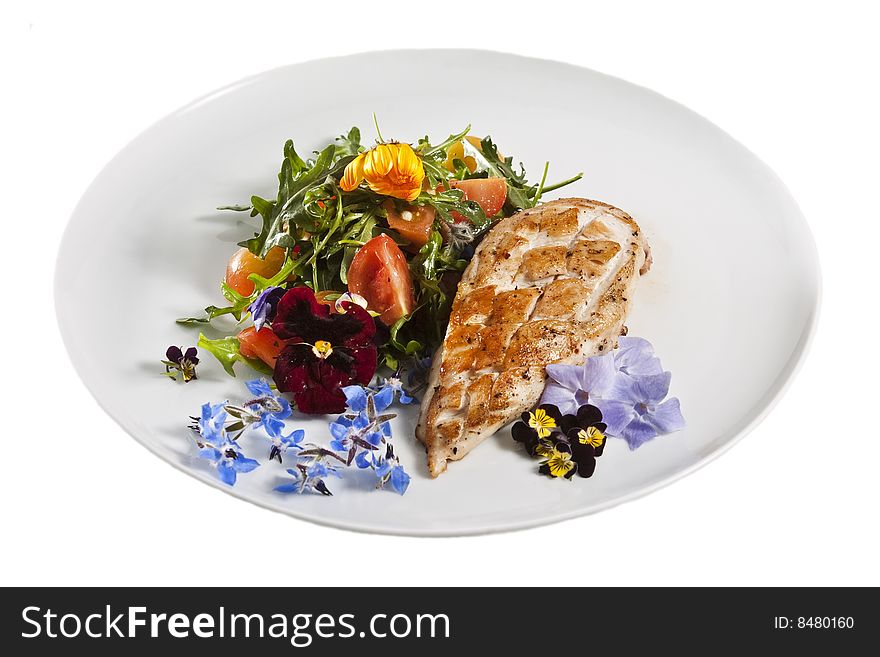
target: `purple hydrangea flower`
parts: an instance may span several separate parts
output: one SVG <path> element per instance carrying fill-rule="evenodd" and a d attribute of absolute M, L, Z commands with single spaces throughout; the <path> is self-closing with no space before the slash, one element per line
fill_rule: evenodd
<path fill-rule="evenodd" d="M 583 366 L 561 365 L 547 365 L 548 380 L 540 404 L 553 404 L 564 414 L 575 414 L 578 409 L 589 402 L 600 409 L 609 435 L 625 439 L 632 450 L 656 436 L 680 430 L 685 426 L 678 398 L 665 399 L 669 389 L 671 373 L 665 372 L 650 343 L 642 337 L 620 337 L 619 348 L 608 354 L 590 357 Z"/>
<path fill-rule="evenodd" d="M 546 369 L 549 378 L 539 404 L 551 404 L 557 407 L 562 415 L 575 415 L 579 408 L 595 397 L 603 397 L 614 383 L 617 372 L 613 355 L 609 354 L 591 357 L 581 366 L 554 364 L 548 365 Z"/>
<path fill-rule="evenodd" d="M 595 402 L 602 412 L 610 433 L 625 439 L 631 450 L 660 435 L 675 432 L 685 427 L 685 421 L 681 413 L 679 400 L 673 397 L 665 400 L 670 386 L 671 372 L 662 372 L 658 374 L 619 377 L 609 394 L 610 400 L 599 400 Z"/>
<path fill-rule="evenodd" d="M 659 359 L 654 354 L 653 346 L 645 338 L 623 336 L 618 339 L 618 348 L 613 353 L 615 366 L 619 372 L 629 375 L 646 375 L 661 374 L 663 370 Z"/>

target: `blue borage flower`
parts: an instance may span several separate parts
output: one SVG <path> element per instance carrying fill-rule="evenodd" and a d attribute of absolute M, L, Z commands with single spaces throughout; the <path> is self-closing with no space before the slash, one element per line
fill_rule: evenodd
<path fill-rule="evenodd" d="M 642 338 L 624 336 L 619 338 L 619 347 L 611 353 L 590 357 L 583 366 L 547 365 L 548 382 L 541 399 L 541 404 L 553 404 L 563 413 L 571 413 L 587 402 L 599 408 L 609 435 L 623 438 L 633 450 L 655 437 L 682 429 L 685 425 L 678 398 L 666 399 L 672 374 L 663 370 L 650 342 Z"/>
<path fill-rule="evenodd" d="M 220 446 L 206 443 L 199 449 L 198 457 L 207 460 L 213 464 L 220 480 L 231 486 L 235 485 L 237 478 L 237 474 L 250 472 L 260 466 L 258 461 L 246 457 L 234 442 L 230 441 Z"/>
<path fill-rule="evenodd" d="M 415 401 L 403 388 L 398 377 L 392 377 L 376 389 L 356 385 L 343 388 L 347 411 L 329 424 L 331 438 L 329 449 L 312 443 L 304 443 L 305 432 L 297 429 L 285 435 L 285 420 L 293 414 L 288 401 L 274 393 L 269 383 L 263 380 L 246 381 L 246 385 L 253 398 L 239 405 L 223 402 L 216 404 L 203 404 L 199 417 L 193 417 L 191 428 L 195 434 L 200 457 L 210 461 L 216 466 L 219 478 L 230 485 L 234 485 L 238 473 L 248 472 L 259 466 L 258 462 L 244 456 L 236 442 L 250 428 L 271 442 L 269 459 L 282 462 L 282 457 L 289 452 L 294 453 L 295 465 L 286 471 L 294 480 L 277 486 L 276 491 L 283 493 L 316 492 L 326 496 L 332 494 L 326 483 L 328 476 L 342 477 L 342 469 L 354 465 L 361 469 L 371 469 L 376 476 L 378 488 L 388 487 L 402 495 L 409 485 L 410 478 L 395 455 L 391 441 L 392 434 L 390 420 L 397 415 L 385 412 L 397 397 L 401 404 Z"/>
<path fill-rule="evenodd" d="M 342 477 L 340 467 L 346 465 L 345 460 L 330 450 L 310 444 L 298 453 L 296 466 L 286 470 L 295 480 L 275 487 L 276 491 L 282 493 L 301 493 L 312 491 L 328 496 L 332 495 L 324 480 L 329 476 Z"/>
<path fill-rule="evenodd" d="M 219 404 L 203 404 L 199 418 L 193 418 L 195 423 L 191 427 L 197 435 L 196 444 L 199 450 L 198 457 L 212 463 L 220 480 L 231 486 L 235 484 L 239 473 L 248 473 L 261 465 L 255 460 L 246 457 L 237 444 L 228 434 L 226 424 L 228 416 L 225 403 Z"/>
<path fill-rule="evenodd" d="M 396 373 L 393 377 L 387 378 L 377 392 L 377 396 L 390 396 L 392 401 L 396 395 L 399 402 L 406 405 L 414 403 L 416 400 L 403 386 L 402 378 Z"/>
<path fill-rule="evenodd" d="M 348 412 L 340 416 L 328 425 L 333 439 L 330 444 L 331 449 L 344 454 L 346 465 L 353 464 L 360 469 L 372 469 L 378 480 L 377 487 L 382 488 L 388 485 L 401 495 L 406 492 L 410 479 L 394 453 L 391 441 L 392 435 L 390 421 L 396 414 L 384 413 L 393 402 L 396 394 L 400 395 L 400 403 L 411 403 L 412 398 L 404 392 L 398 380 L 389 379 L 378 391 L 361 386 L 348 386 L 342 389 L 346 399 Z"/>

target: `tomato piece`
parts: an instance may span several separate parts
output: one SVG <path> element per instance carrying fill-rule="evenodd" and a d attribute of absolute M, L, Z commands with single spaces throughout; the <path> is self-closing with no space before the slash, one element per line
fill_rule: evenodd
<path fill-rule="evenodd" d="M 239 350 L 242 356 L 263 361 L 267 365 L 273 368 L 278 357 L 285 344 L 270 328 L 264 326 L 258 332 L 254 326 L 245 329 L 239 333 L 238 337 L 240 345 Z"/>
<path fill-rule="evenodd" d="M 348 288 L 350 292 L 362 295 L 368 301 L 368 309 L 378 312 L 383 323 L 390 326 L 402 317 L 412 312 L 414 305 L 413 284 L 405 256 L 393 240 L 386 235 L 382 234 L 370 240 L 356 253 L 348 270 Z"/>
<path fill-rule="evenodd" d="M 248 279 L 249 275 L 254 273 L 266 278 L 270 278 L 279 272 L 285 261 L 286 253 L 285 249 L 281 247 L 275 247 L 268 252 L 266 258 L 262 259 L 252 253 L 246 248 L 242 247 L 233 254 L 227 265 L 225 281 L 228 286 L 243 296 L 250 296 L 254 291 L 254 283 Z"/>
<path fill-rule="evenodd" d="M 459 180 L 450 180 L 449 185 L 454 189 L 459 189 L 463 191 L 465 200 L 471 200 L 477 202 L 483 209 L 487 217 L 491 217 L 498 213 L 504 205 L 507 195 L 507 184 L 505 178 L 494 178 Z M 455 218 L 460 221 L 465 219 L 459 215 Z"/>
<path fill-rule="evenodd" d="M 416 250 L 427 243 L 435 219 L 436 211 L 432 206 L 422 206 L 406 205 L 402 211 L 398 211 L 393 201 L 387 200 L 381 205 L 386 212 L 389 227 L 394 230 L 410 243 Z"/>

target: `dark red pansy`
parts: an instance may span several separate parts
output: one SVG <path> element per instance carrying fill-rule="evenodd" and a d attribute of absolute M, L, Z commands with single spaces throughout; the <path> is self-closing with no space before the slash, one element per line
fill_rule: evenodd
<path fill-rule="evenodd" d="M 367 311 L 355 304 L 343 302 L 344 314 L 331 313 L 330 307 L 318 302 L 312 290 L 306 287 L 297 287 L 287 291 L 278 303 L 272 326 L 273 333 L 289 342 L 279 354 L 274 371 L 274 380 L 280 391 L 291 393 L 298 409 L 305 413 L 342 413 L 347 402 L 340 388 L 354 384 L 366 385 L 371 381 L 377 366 L 378 351 L 374 340 L 376 329 L 374 320 Z"/>

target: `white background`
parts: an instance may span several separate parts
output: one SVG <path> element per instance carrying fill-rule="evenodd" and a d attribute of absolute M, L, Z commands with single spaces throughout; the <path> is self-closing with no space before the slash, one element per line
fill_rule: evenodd
<path fill-rule="evenodd" d="M 679 585 L 878 585 L 878 501 L 880 470 L 877 311 L 879 133 L 877 8 L 869 2 L 610 3 L 537 2 L 333 2 L 4 3 L 0 13 L 0 174 L 5 232 L 2 256 L 4 401 L 0 418 L 3 463 L 0 467 L 0 585 L 159 585 L 490 584 Z M 421 46 L 490 48 L 577 63 L 652 88 L 708 117 L 763 158 L 789 186 L 814 231 L 823 268 L 824 298 L 819 330 L 805 366 L 773 413 L 745 441 L 699 472 L 657 493 L 598 515 L 536 530 L 467 539 L 411 539 L 362 535 L 314 526 L 250 506 L 179 473 L 144 450 L 99 409 L 71 368 L 58 333 L 52 303 L 53 266 L 62 230 L 80 195 L 105 163 L 144 127 L 198 96 L 247 75 L 287 63 L 372 49 Z M 587 555 L 606 552 L 595 569 L 562 561 L 549 572 L 537 566 L 551 555 Z M 388 567 L 342 567 L 352 559 Z M 746 260 L 749 235 L 742 235 Z"/>

